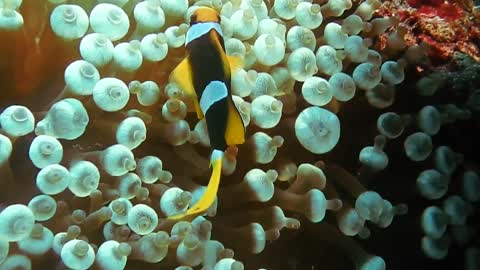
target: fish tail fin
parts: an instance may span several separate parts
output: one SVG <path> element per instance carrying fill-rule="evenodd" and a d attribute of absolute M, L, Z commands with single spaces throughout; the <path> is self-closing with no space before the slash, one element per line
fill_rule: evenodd
<path fill-rule="evenodd" d="M 202 214 L 207 211 L 210 206 L 214 203 L 219 186 L 220 181 L 222 164 L 223 152 L 219 150 L 213 150 L 210 162 L 210 166 L 212 166 L 212 171 L 210 179 L 207 187 L 203 195 L 198 202 L 194 205 L 185 213 L 170 217 L 168 219 L 178 220 L 179 219 L 183 219 L 189 217 L 193 217 Z"/>

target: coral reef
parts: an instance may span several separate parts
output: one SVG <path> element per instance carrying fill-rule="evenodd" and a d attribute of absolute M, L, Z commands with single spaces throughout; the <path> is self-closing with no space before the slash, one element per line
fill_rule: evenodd
<path fill-rule="evenodd" d="M 478 12 L 474 11 L 478 9 L 473 1 L 465 0 L 460 0 L 456 1 L 452 0 L 445 1 L 439 0 L 420 1 L 416 0 L 394 0 L 392 1 L 386 1 L 379 10 L 379 14 L 390 16 L 396 15 L 407 27 L 406 39 L 409 45 L 424 43 L 430 47 L 429 57 L 435 65 L 444 64 L 453 57 L 455 52 L 461 52 L 466 54 L 478 61 L 480 60 L 480 49 L 478 46 L 480 39 L 480 29 L 478 23 Z"/>
<path fill-rule="evenodd" d="M 401 269 L 448 260 L 443 269 L 479 269 L 479 242 L 474 238 L 477 233 L 480 184 L 475 149 L 479 149 L 478 136 L 480 102 L 478 51 L 479 26 L 473 25 L 476 3 L 464 6 L 450 1 L 381 1 L 221 0 L 40 0 L 36 1 L 0 0 L 0 224 L 0 269 L 261 269 L 386 269 Z M 243 67 L 232 75 L 231 90 L 237 107 L 247 128 L 247 142 L 224 151 L 220 191 L 206 214 L 190 220 L 175 221 L 168 218 L 184 212 L 202 197 L 209 174 L 210 144 L 205 120 L 197 120 L 193 103 L 182 88 L 169 80 L 170 71 L 185 57 L 184 44 L 192 11 L 203 5 L 219 11 L 226 53 L 243 59 Z M 401 238 L 414 239 L 410 248 L 393 247 Z M 432 71 L 431 64 L 448 64 Z"/>

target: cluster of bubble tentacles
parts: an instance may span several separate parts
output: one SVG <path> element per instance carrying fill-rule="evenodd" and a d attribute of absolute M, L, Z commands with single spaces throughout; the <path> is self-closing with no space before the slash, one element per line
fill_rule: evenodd
<path fill-rule="evenodd" d="M 374 145 L 365 147 L 357 155 L 361 166 L 359 174 L 349 172 L 326 155 L 340 142 L 341 124 L 337 115 L 355 97 L 363 96 L 372 107 L 383 110 L 394 103 L 396 85 L 403 82 L 405 68 L 423 62 L 426 48 L 421 45 L 407 47 L 403 37 L 405 30 L 396 17 L 375 18 L 374 13 L 381 3 L 377 0 L 354 2 L 347 0 L 312 1 L 289 0 L 266 1 L 258 0 L 178 0 L 109 0 L 87 1 L 44 0 L 36 2 L 48 11 L 46 26 L 65 47 L 74 48 L 80 58 L 67 65 L 64 74 L 65 86 L 43 111 L 34 112 L 22 105 L 11 105 L 0 114 L 0 174 L 2 211 L 0 215 L 0 269 L 30 269 L 33 261 L 41 261 L 42 255 L 52 252 L 60 258 L 55 267 L 73 269 L 122 269 L 136 266 L 184 269 L 243 269 L 244 265 L 233 258 L 235 252 L 247 251 L 256 254 L 263 251 L 268 241 L 279 239 L 281 230 L 300 230 L 302 222 L 319 223 L 316 229 L 321 240 L 339 248 L 358 269 L 385 269 L 385 262 L 381 257 L 369 254 L 352 237 L 369 238 L 368 226 L 389 227 L 395 215 L 407 213 L 406 204 L 395 205 L 361 183 L 387 167 L 390 159 L 383 149 L 387 141 L 400 137 L 408 125 L 415 131 L 404 138 L 404 152 L 411 161 L 421 161 L 433 156 L 436 166 L 419 174 L 418 181 L 419 193 L 430 199 L 442 198 L 448 188 L 448 178 L 463 160 L 447 146 L 440 146 L 433 152 L 432 138 L 443 124 L 466 118 L 469 112 L 452 105 L 439 108 L 427 106 L 416 114 L 406 115 L 388 112 L 379 115 Z M 184 56 L 183 48 L 190 15 L 199 5 L 219 9 L 227 54 L 242 57 L 244 67 L 232 76 L 232 94 L 247 128 L 247 142 L 242 146 L 228 148 L 223 161 L 222 184 L 216 202 L 205 215 L 190 221 L 174 222 L 166 218 L 185 211 L 202 196 L 209 173 L 209 143 L 205 120 L 195 120 L 192 103 L 178 86 L 168 81 L 168 75 Z M 465 199 L 455 195 L 446 198 L 442 208 L 427 208 L 421 220 L 426 237 L 421 241 L 424 252 L 432 258 L 444 258 L 447 252 L 445 228 L 453 225 L 461 234 L 472 203 L 479 200 L 479 180 L 475 170 L 467 170 L 463 177 Z M 22 0 L 0 0 L 0 29 L 11 33 L 20 32 L 27 17 L 19 13 Z M 17 142 L 25 138 L 28 143 L 24 167 L 27 175 L 20 180 L 12 169 Z M 13 204 L 10 193 L 27 189 L 34 185 L 34 195 L 27 202 Z M 374 49 L 376 38 L 386 33 L 385 47 Z M 470 261 L 475 268 L 478 249 L 473 249 Z"/>
<path fill-rule="evenodd" d="M 416 182 L 417 189 L 421 197 L 432 203 L 423 210 L 420 220 L 421 229 L 424 235 L 421 240 L 421 248 L 426 256 L 435 260 L 442 260 L 447 257 L 449 249 L 465 248 L 465 254 L 464 269 L 477 269 L 480 252 L 476 238 L 478 234 L 478 216 L 477 212 L 480 196 L 478 167 L 473 160 L 465 160 L 464 154 L 454 151 L 449 145 L 440 145 L 434 149 L 430 141 L 427 155 L 419 161 L 427 164 L 418 175 Z M 448 102 L 435 106 L 424 106 L 417 114 L 415 120 L 421 131 L 431 137 L 439 134 L 442 126 L 450 126 L 450 130 L 455 122 L 469 119 L 473 116 L 478 118 L 478 102 L 476 98 L 475 87 L 471 87 L 464 82 L 470 80 L 475 83 L 476 76 L 469 76 L 472 70 L 478 69 L 478 64 L 470 58 L 464 55 L 458 54 L 453 62 L 455 69 L 451 71 L 440 68 L 433 70 L 416 82 L 416 91 L 419 97 L 429 97 L 442 95 L 436 90 L 448 88 L 447 96 L 452 96 L 453 92 L 463 97 L 463 102 L 458 106 Z"/>

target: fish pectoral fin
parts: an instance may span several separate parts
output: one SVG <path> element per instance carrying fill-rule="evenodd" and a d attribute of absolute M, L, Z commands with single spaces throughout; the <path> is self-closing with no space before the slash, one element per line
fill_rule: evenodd
<path fill-rule="evenodd" d="M 185 57 L 180 63 L 172 72 L 170 75 L 169 80 L 177 84 L 186 94 L 189 97 L 193 100 L 194 105 L 197 115 L 198 119 L 203 119 L 204 115 L 198 103 L 198 98 L 193 85 L 191 73 L 191 68 L 190 63 L 188 57 Z"/>
<path fill-rule="evenodd" d="M 237 56 L 227 55 L 227 57 L 230 67 L 231 73 L 232 75 L 236 73 L 238 70 L 242 69 L 244 65 L 243 64 L 243 60 L 241 57 Z"/>
<path fill-rule="evenodd" d="M 244 123 L 240 114 L 232 99 L 230 97 L 228 100 L 228 113 L 227 126 L 225 134 L 225 140 L 228 145 L 234 145 L 243 144 L 245 141 L 245 128 Z"/>
<path fill-rule="evenodd" d="M 192 96 L 196 97 L 197 96 L 193 86 L 192 78 L 191 73 L 191 66 L 188 57 L 185 57 L 171 73 L 169 77 L 169 80 L 178 84 L 182 90 L 184 90 L 188 96 Z"/>
<path fill-rule="evenodd" d="M 214 203 L 219 186 L 221 173 L 222 163 L 222 158 L 220 157 L 214 160 L 213 160 L 211 164 L 213 168 L 211 176 L 207 187 L 204 194 L 197 203 L 190 208 L 185 213 L 170 217 L 168 219 L 176 220 L 183 219 L 189 219 L 194 216 L 200 215 L 206 212 L 210 206 Z"/>

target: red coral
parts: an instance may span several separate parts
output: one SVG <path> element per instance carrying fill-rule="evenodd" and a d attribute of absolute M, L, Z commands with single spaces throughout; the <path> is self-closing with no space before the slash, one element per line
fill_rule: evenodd
<path fill-rule="evenodd" d="M 430 17 L 434 17 L 437 16 L 443 19 L 450 21 L 456 20 L 461 18 L 464 14 L 464 10 L 456 4 L 454 2 L 453 4 L 449 3 L 444 3 L 438 6 L 434 6 L 424 5 L 418 8 L 417 12 L 418 12 L 420 16 Z"/>
<path fill-rule="evenodd" d="M 429 43 L 429 57 L 433 60 L 442 61 L 446 61 L 451 58 L 454 52 L 456 47 L 454 43 L 442 43 L 437 41 L 431 37 L 427 35 L 420 35 L 419 37 L 422 41 L 427 43 L 428 45 Z"/>
<path fill-rule="evenodd" d="M 430 45 L 430 57 L 437 65 L 446 62 L 452 57 L 454 52 L 463 52 L 473 57 L 474 59 L 479 60 L 479 48 L 477 44 L 480 37 L 480 26 L 471 19 L 471 9 L 466 4 L 467 0 L 450 1 L 436 0 L 390 0 L 384 2 L 377 14 L 383 16 L 398 16 L 402 24 L 406 25 L 409 30 L 406 36 L 407 44 L 418 44 L 423 41 Z"/>
<path fill-rule="evenodd" d="M 407 0 L 407 2 L 411 7 L 418 8 L 422 6 L 430 6 L 435 7 L 440 5 L 445 1 L 441 0 Z"/>

